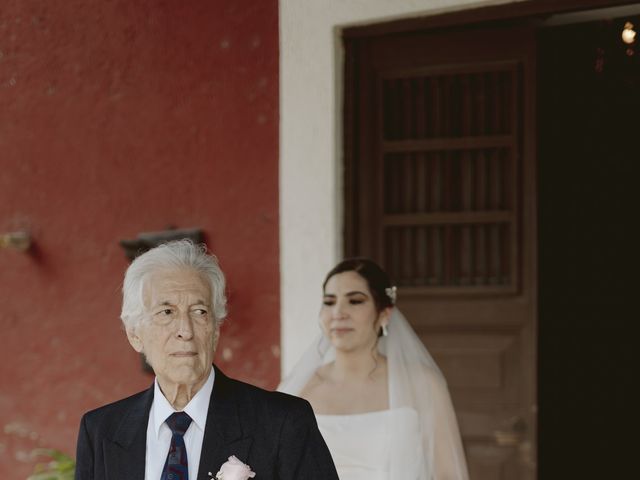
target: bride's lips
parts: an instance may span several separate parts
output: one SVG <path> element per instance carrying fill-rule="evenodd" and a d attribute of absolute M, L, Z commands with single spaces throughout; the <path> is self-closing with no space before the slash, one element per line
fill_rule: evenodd
<path fill-rule="evenodd" d="M 341 334 L 346 333 L 353 331 L 353 329 L 351 328 L 342 327 L 340 328 L 332 328 L 331 331 L 333 333 Z"/>

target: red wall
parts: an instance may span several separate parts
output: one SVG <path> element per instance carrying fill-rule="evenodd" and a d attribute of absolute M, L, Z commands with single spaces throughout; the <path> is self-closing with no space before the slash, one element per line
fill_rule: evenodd
<path fill-rule="evenodd" d="M 23 229 L 31 230 L 36 246 L 29 254 L 0 249 L 0 318 L 3 358 L 0 362 L 0 477 L 24 479 L 34 464 L 25 457 L 33 447 L 41 445 L 74 453 L 78 421 L 82 412 L 143 389 L 151 382 L 126 340 L 119 321 L 120 283 L 127 264 L 118 240 L 169 226 L 202 228 L 229 279 L 230 316 L 222 334 L 216 362 L 229 374 L 266 387 L 274 387 L 279 377 L 278 148 L 278 33 L 277 0 L 113 0 L 66 0 L 62 2 L 4 0 L 0 12 L 0 233 Z"/>

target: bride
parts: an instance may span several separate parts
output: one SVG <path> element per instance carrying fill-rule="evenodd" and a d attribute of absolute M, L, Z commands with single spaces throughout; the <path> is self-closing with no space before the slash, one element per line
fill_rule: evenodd
<path fill-rule="evenodd" d="M 331 452 L 341 480 L 389 480 L 393 479 L 446 480 L 467 480 L 468 475 L 456 419 L 444 378 L 424 346 L 395 305 L 396 288 L 392 287 L 386 273 L 373 261 L 361 258 L 343 260 L 328 273 L 323 286 L 323 304 L 320 311 L 321 335 L 301 359 L 292 372 L 279 386 L 279 390 L 303 397 L 310 402 L 316 414 L 319 427 Z"/>

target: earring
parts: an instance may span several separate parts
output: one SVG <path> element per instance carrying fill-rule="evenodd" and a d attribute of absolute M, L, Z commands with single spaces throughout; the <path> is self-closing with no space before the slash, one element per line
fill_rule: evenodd
<path fill-rule="evenodd" d="M 382 335 L 386 337 L 387 335 L 388 337 L 388 331 L 387 326 L 388 325 L 384 324 L 382 326 Z"/>

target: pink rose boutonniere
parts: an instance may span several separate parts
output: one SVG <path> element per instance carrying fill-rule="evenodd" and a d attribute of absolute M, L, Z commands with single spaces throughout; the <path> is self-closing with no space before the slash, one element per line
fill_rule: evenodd
<path fill-rule="evenodd" d="M 256 476 L 255 472 L 253 472 L 249 466 L 245 464 L 236 457 L 232 455 L 220 468 L 220 470 L 215 474 L 215 479 L 220 480 L 247 480 Z M 211 471 L 208 475 L 212 476 Z"/>

